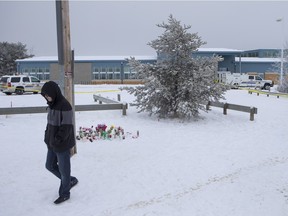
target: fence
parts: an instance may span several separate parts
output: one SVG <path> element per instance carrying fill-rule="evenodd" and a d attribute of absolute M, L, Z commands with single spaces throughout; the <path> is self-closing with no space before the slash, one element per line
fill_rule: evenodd
<path fill-rule="evenodd" d="M 75 111 L 91 111 L 110 110 L 123 110 L 125 109 L 125 112 L 123 111 L 122 112 L 123 115 L 126 115 L 127 104 L 126 106 L 122 104 L 120 103 L 116 104 L 102 104 L 82 105 L 76 105 L 75 107 Z M 41 106 L 39 107 L 20 107 L 4 108 L 0 108 L 0 115 L 20 114 L 24 114 L 41 113 L 46 113 L 47 111 L 47 107 Z M 125 106 L 125 108 L 123 108 L 123 106 Z"/>
<path fill-rule="evenodd" d="M 126 111 L 128 108 L 128 104 L 126 103 L 122 103 L 118 102 L 122 99 L 120 99 L 120 95 L 118 93 L 117 98 L 118 101 L 115 101 L 108 98 L 105 98 L 99 95 L 95 95 L 94 93 L 93 97 L 95 102 L 99 101 L 99 105 L 107 105 L 105 106 L 109 109 L 113 107 L 120 107 L 117 109 L 122 109 L 122 115 L 126 115 Z M 107 104 L 102 104 L 102 103 L 106 103 Z"/>
<path fill-rule="evenodd" d="M 125 103 L 120 103 L 100 96 L 96 96 L 99 101 L 101 101 L 101 103 L 100 104 L 82 105 L 76 105 L 75 107 L 75 111 L 90 111 L 109 110 L 122 110 L 122 115 L 126 115 L 126 110 L 128 109 L 128 105 Z M 23 114 L 42 113 L 46 113 L 47 111 L 47 107 L 45 106 L 40 106 L 38 107 L 18 107 L 4 108 L 0 108 L 0 115 Z M 118 100 L 120 100 L 120 95 L 118 95 Z M 102 102 L 106 103 L 108 104 L 102 104 Z M 95 101 L 95 96 L 94 99 Z"/>
<path fill-rule="evenodd" d="M 99 101 L 99 104 L 85 105 L 76 105 L 75 107 L 75 111 L 87 111 L 110 110 L 122 110 L 122 115 L 126 115 L 127 114 L 128 104 L 126 103 L 122 103 L 106 98 L 102 97 L 99 95 L 93 95 L 94 101 Z M 233 104 L 216 102 L 208 101 L 210 102 L 205 103 L 206 105 L 206 109 L 209 110 L 210 106 L 218 107 L 219 108 L 223 108 L 223 114 L 227 116 L 227 110 L 229 109 L 243 112 L 247 112 L 250 113 L 250 120 L 254 122 L 254 115 L 257 114 L 257 108 Z M 47 111 L 47 107 L 42 106 L 38 107 L 18 107 L 4 108 L 0 108 L 0 115 L 21 114 L 44 113 L 48 112 Z M 118 101 L 120 101 L 120 96 L 118 93 Z M 106 103 L 104 104 L 101 103 Z"/>
<path fill-rule="evenodd" d="M 263 94 L 267 95 L 268 98 L 271 94 L 271 96 L 276 96 L 277 98 L 282 97 L 288 97 L 288 94 L 286 93 L 281 93 L 271 92 L 256 90 L 248 90 L 248 92 L 249 94 L 256 93 L 258 97 L 260 94 Z"/>
<path fill-rule="evenodd" d="M 218 107 L 219 108 L 223 108 L 223 114 L 226 115 L 227 115 L 227 111 L 228 109 L 238 111 L 250 113 L 250 121 L 254 121 L 254 115 L 257 114 L 257 108 L 253 107 L 244 106 L 240 105 L 225 103 L 216 102 L 208 101 L 210 102 L 206 103 L 206 110 L 209 110 L 210 106 Z"/>

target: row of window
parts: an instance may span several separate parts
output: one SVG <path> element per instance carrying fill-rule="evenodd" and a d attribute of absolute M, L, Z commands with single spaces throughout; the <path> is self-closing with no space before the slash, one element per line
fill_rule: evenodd
<path fill-rule="evenodd" d="M 50 78 L 50 73 L 48 72 L 43 72 L 45 73 L 41 72 L 27 72 L 23 73 L 24 75 L 33 76 L 34 76 L 41 80 L 49 80 Z"/>
<path fill-rule="evenodd" d="M 244 53 L 240 56 L 245 57 L 257 57 L 272 58 L 277 58 L 281 56 L 281 51 L 279 50 L 269 50 L 265 51 L 260 52 L 262 53 L 256 52 L 250 52 Z M 285 50 L 284 51 L 285 53 Z"/>
<path fill-rule="evenodd" d="M 40 68 L 36 67 L 38 68 L 24 68 L 22 69 L 22 73 L 32 73 L 30 72 L 35 73 L 41 72 L 40 73 L 44 72 L 42 73 L 46 72 L 50 72 L 49 68 Z"/>
<path fill-rule="evenodd" d="M 240 56 L 244 57 L 259 57 L 258 52 L 248 52 L 250 53 L 245 53 Z"/>
<path fill-rule="evenodd" d="M 116 79 L 122 79 L 121 77 L 121 73 L 119 72 L 93 72 L 92 75 L 92 79 L 97 80 Z M 123 79 L 137 79 L 137 76 L 136 78 L 135 73 L 131 72 L 124 72 L 124 73 Z"/>
<path fill-rule="evenodd" d="M 41 80 L 49 80 L 50 78 L 50 72 L 49 68 L 43 67 L 44 68 L 36 67 L 34 68 L 23 68 L 22 70 L 22 74 L 32 76 L 34 76 Z"/>
<path fill-rule="evenodd" d="M 97 80 L 117 79 L 136 79 L 135 72 L 130 71 L 128 67 L 124 67 L 124 73 L 122 78 L 121 75 L 120 68 L 114 67 L 116 68 L 110 68 L 112 67 L 107 68 L 103 67 L 101 68 L 93 68 L 92 77 L 92 79 Z M 41 80 L 49 80 L 50 78 L 50 74 L 49 69 L 45 68 L 23 68 L 22 70 L 22 74 L 30 76 L 34 76 Z"/>
<path fill-rule="evenodd" d="M 94 67 L 92 71 L 95 72 L 120 72 L 121 70 L 121 68 L 119 67 Z M 130 68 L 128 66 L 124 66 L 123 69 L 124 72 L 131 72 Z"/>
<path fill-rule="evenodd" d="M 118 67 L 96 67 L 98 68 L 93 68 L 93 72 L 119 72 L 122 70 Z"/>
<path fill-rule="evenodd" d="M 136 79 L 135 72 L 131 71 L 129 67 L 124 65 L 123 70 L 124 73 L 122 78 L 121 76 L 121 68 L 116 66 L 117 67 L 113 67 L 109 66 L 111 67 L 94 67 L 92 71 L 92 79 L 97 80 L 116 79 Z"/>

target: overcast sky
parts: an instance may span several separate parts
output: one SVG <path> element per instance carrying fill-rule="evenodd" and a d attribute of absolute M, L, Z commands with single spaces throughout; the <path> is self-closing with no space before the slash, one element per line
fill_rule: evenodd
<path fill-rule="evenodd" d="M 191 25 L 190 33 L 198 33 L 207 44 L 202 47 L 211 48 L 224 48 L 244 50 L 267 48 L 280 48 L 288 35 L 288 1 L 76 1 L 69 1 L 71 36 L 71 48 L 75 50 L 75 55 L 89 56 L 120 55 L 156 55 L 155 50 L 146 44 L 155 39 L 163 33 L 163 29 L 155 25 L 167 21 L 170 13 L 183 24 Z M 27 45 L 29 53 L 39 56 L 57 56 L 56 10 L 55 1 L 6 1 L 0 0 L 0 42 L 20 42 Z M 282 22 L 276 22 L 278 18 L 282 18 Z"/>

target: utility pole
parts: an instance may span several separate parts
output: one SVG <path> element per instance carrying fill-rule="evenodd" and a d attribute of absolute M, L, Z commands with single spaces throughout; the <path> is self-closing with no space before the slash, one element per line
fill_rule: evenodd
<path fill-rule="evenodd" d="M 72 58 L 71 43 L 70 30 L 69 7 L 69 0 L 56 0 L 56 7 L 57 29 L 58 52 L 59 67 L 60 69 L 59 72 L 61 77 L 64 73 L 64 94 L 65 98 L 69 101 L 72 106 L 73 112 L 73 116 L 74 132 L 75 130 L 75 116 L 74 95 L 74 91 L 73 93 L 74 87 L 72 65 Z M 76 153 L 76 145 L 71 151 L 72 155 Z"/>
<path fill-rule="evenodd" d="M 282 27 L 281 31 L 282 29 L 281 45 L 281 61 L 280 65 L 281 63 L 280 68 L 280 86 L 282 86 L 283 80 L 283 67 L 284 49 L 283 45 L 284 47 L 284 37 L 283 18 L 280 18 L 275 21 L 277 22 L 281 22 L 282 26 Z"/>

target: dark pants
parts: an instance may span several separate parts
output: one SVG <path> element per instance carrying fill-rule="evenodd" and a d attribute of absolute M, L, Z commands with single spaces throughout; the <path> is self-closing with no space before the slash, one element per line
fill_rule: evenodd
<path fill-rule="evenodd" d="M 70 176 L 71 171 L 70 158 L 70 150 L 65 151 L 60 153 L 52 151 L 51 149 L 48 149 L 46 161 L 46 167 L 47 169 L 61 180 L 61 183 L 59 189 L 59 196 L 62 197 L 69 197 L 70 195 L 70 191 L 71 185 L 70 187 L 71 178 L 76 178 L 72 176 Z"/>

